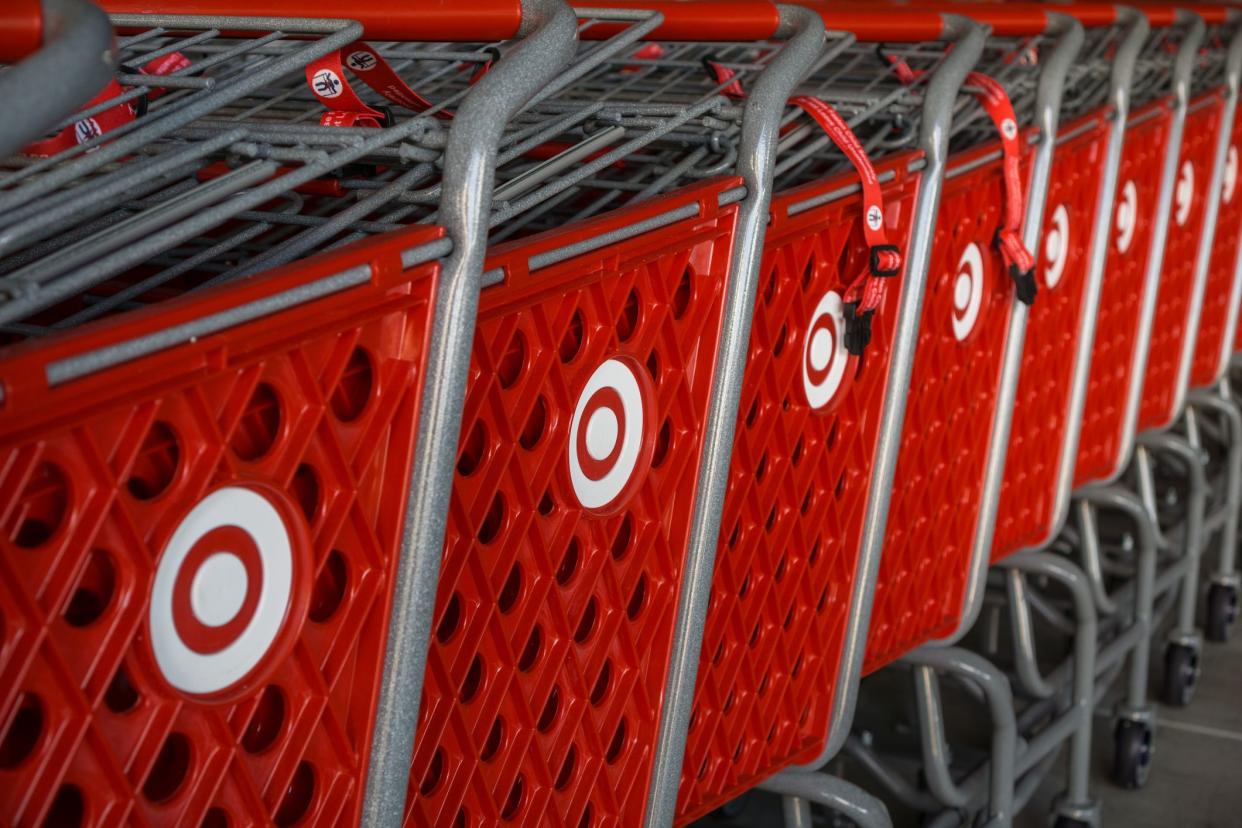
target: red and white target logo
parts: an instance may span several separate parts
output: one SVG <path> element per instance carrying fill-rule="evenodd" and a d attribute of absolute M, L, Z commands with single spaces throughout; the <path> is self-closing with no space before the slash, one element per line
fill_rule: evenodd
<path fill-rule="evenodd" d="M 1194 166 L 1190 160 L 1185 160 L 1181 167 L 1175 191 L 1175 201 L 1174 216 L 1178 226 L 1184 226 L 1189 217 L 1193 202 L 1195 181 Z"/>
<path fill-rule="evenodd" d="M 832 400 L 841 386 L 845 373 L 848 356 L 844 340 L 845 327 L 842 298 L 836 291 L 829 291 L 821 298 L 812 315 L 806 332 L 802 370 L 805 394 L 809 405 L 814 409 L 823 408 Z"/>
<path fill-rule="evenodd" d="M 1063 276 L 1069 255 L 1070 241 L 1070 229 L 1068 211 L 1064 204 L 1059 204 L 1053 212 L 1052 225 L 1045 237 L 1044 254 L 1046 262 L 1045 271 L 1045 281 L 1048 288 L 1055 288 Z"/>
<path fill-rule="evenodd" d="M 1005 139 L 1012 140 L 1016 138 L 1018 132 L 1016 123 L 1011 119 L 1006 118 L 1001 122 L 1000 129 Z"/>
<path fill-rule="evenodd" d="M 302 569 L 294 539 L 302 536 L 290 528 L 292 511 L 278 508 L 264 493 L 250 487 L 228 486 L 208 494 L 179 523 L 160 556 L 153 585 L 148 615 L 148 628 L 154 657 L 165 679 L 175 688 L 190 695 L 212 695 L 232 689 L 259 668 L 279 638 L 295 598 L 294 586 Z"/>
<path fill-rule="evenodd" d="M 985 267 L 982 251 L 976 243 L 972 242 L 967 245 L 960 258 L 953 285 L 953 300 L 952 327 L 955 338 L 959 341 L 965 340 L 973 330 L 978 319 L 982 304 Z"/>
<path fill-rule="evenodd" d="M 1133 180 L 1127 180 L 1123 186 L 1120 199 L 1117 205 L 1115 220 L 1117 234 L 1116 243 L 1119 253 L 1126 253 L 1132 244 L 1137 224 L 1137 189 Z"/>
<path fill-rule="evenodd" d="M 597 367 L 580 393 L 571 422 L 568 458 L 571 486 L 582 507 L 594 510 L 608 510 L 618 507 L 631 490 L 650 460 L 650 394 L 645 377 L 631 359 L 610 358 Z"/>
<path fill-rule="evenodd" d="M 1239 161 L 1238 152 L 1236 145 L 1231 145 L 1228 150 L 1225 167 L 1223 172 L 1222 191 L 1222 201 L 1226 204 L 1230 203 L 1234 194 L 1237 182 Z"/>

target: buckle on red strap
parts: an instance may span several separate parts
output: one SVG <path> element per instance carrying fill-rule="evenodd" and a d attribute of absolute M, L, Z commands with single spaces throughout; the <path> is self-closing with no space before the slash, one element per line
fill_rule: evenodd
<path fill-rule="evenodd" d="M 875 244 L 870 247 L 870 253 L 869 268 L 872 275 L 878 277 L 893 277 L 899 275 L 902 265 L 900 249 L 897 245 L 889 244 Z M 883 267 L 885 258 L 891 264 L 887 267 Z"/>
<path fill-rule="evenodd" d="M 1009 275 L 1015 286 L 1015 295 L 1017 299 L 1027 306 L 1032 306 L 1037 294 L 1037 285 L 1033 267 L 1023 271 L 1015 262 L 1008 267 Z"/>
<path fill-rule="evenodd" d="M 862 356 L 871 339 L 871 324 L 874 311 L 870 310 L 858 312 L 859 302 L 844 302 L 843 306 L 845 323 L 844 344 L 848 353 L 854 356 Z"/>

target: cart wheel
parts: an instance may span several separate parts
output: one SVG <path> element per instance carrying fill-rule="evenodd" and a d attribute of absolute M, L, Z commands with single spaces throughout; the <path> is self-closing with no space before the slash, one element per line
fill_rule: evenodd
<path fill-rule="evenodd" d="M 1114 757 L 1112 777 L 1115 784 L 1127 789 L 1138 789 L 1145 785 L 1149 776 L 1153 751 L 1153 729 L 1149 723 L 1124 719 L 1117 722 L 1114 733 Z"/>
<path fill-rule="evenodd" d="M 1166 704 L 1180 707 L 1188 705 L 1193 697 L 1200 673 L 1199 654 L 1196 648 L 1178 643 L 1171 643 L 1166 647 L 1163 691 L 1163 697 Z"/>
<path fill-rule="evenodd" d="M 1239 610 L 1239 598 L 1237 588 L 1230 584 L 1212 584 L 1209 589 L 1207 607 L 1207 620 L 1205 634 L 1207 640 L 1215 642 L 1224 642 L 1229 639 L 1232 626 L 1237 619 Z"/>
<path fill-rule="evenodd" d="M 1091 824 L 1084 820 L 1079 819 L 1063 815 L 1059 815 L 1056 819 L 1054 824 L 1054 828 L 1092 828 Z"/>

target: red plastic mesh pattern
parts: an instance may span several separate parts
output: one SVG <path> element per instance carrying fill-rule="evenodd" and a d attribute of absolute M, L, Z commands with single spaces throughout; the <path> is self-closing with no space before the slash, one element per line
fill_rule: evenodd
<path fill-rule="evenodd" d="M 1217 93 L 1209 93 L 1207 102 L 1202 98 L 1194 100 L 1186 117 L 1177 179 L 1180 183 L 1184 164 L 1189 161 L 1193 166 L 1194 191 L 1184 225 L 1176 220 L 1178 202 L 1175 196 L 1170 219 L 1139 416 L 1139 432 L 1167 428 L 1176 416 L 1177 384 L 1193 289 L 1195 262 L 1198 252 L 1206 204 L 1205 194 L 1212 169 L 1214 148 L 1224 101 Z"/>
<path fill-rule="evenodd" d="M 1142 122 L 1126 131 L 1118 178 L 1118 187 L 1094 340 L 1074 480 L 1074 486 L 1114 478 L 1124 461 L 1124 417 L 1137 357 L 1137 337 L 1161 178 L 1172 115 L 1165 100 L 1160 100 L 1133 115 Z M 1133 216 L 1133 227 L 1125 252 L 1121 250 L 1126 213 Z M 1132 185 L 1133 202 L 1127 201 L 1127 192 Z"/>
<path fill-rule="evenodd" d="M 861 535 L 877 434 L 883 408 L 899 282 L 895 282 L 873 320 L 873 337 L 863 358 L 850 358 L 836 396 L 818 411 L 809 407 L 803 383 L 807 328 L 819 303 L 829 291 L 841 291 L 866 260 L 859 196 L 853 195 L 790 216 L 790 206 L 853 181 L 852 173 L 782 194 L 775 199 L 765 249 L 716 566 L 681 783 L 677 821 L 683 823 L 700 816 L 784 766 L 816 756 L 827 733 Z M 908 238 L 919 178 L 906 172 L 909 155 L 882 166 L 897 177 L 884 187 L 890 237 L 904 246 Z"/>
<path fill-rule="evenodd" d="M 11 349 L 4 368 L 9 405 L 0 423 L 0 629 L 0 812 L 14 825 L 336 825 L 357 821 L 390 606 L 389 581 L 400 532 L 436 263 L 401 273 L 400 251 L 440 234 L 424 229 L 354 246 L 244 283 L 84 329 L 70 337 Z M 282 632 L 259 665 L 219 703 L 182 695 L 165 682 L 146 633 L 154 570 L 173 529 L 205 493 L 226 484 L 264 487 L 271 501 L 288 505 L 296 573 Z M 42 381 L 45 364 L 222 310 L 370 261 L 374 281 L 52 389 Z"/>
<path fill-rule="evenodd" d="M 1239 149 L 1242 145 L 1242 119 L 1235 116 L 1223 175 L 1221 202 L 1215 228 L 1202 310 L 1199 324 L 1191 373 L 1191 387 L 1206 387 L 1214 384 L 1226 368 L 1226 360 L 1222 358 L 1222 348 L 1229 318 L 1235 266 L 1239 250 L 1239 239 L 1242 234 L 1242 195 L 1238 191 L 1238 179 Z"/>
<path fill-rule="evenodd" d="M 1037 264 L 1038 295 L 1029 313 L 1016 398 L 992 550 L 993 562 L 1020 549 L 1041 544 L 1054 529 L 1057 469 L 1065 446 L 1065 426 L 1087 281 L 1087 267 L 1108 129 L 1107 122 L 1096 112 L 1062 128 L 1066 133 L 1090 124 L 1082 133 L 1056 147 L 1044 212 L 1044 224 Z M 1061 247 L 1064 265 L 1055 287 L 1049 287 L 1049 276 L 1055 272 L 1055 236 L 1068 232 L 1069 242 Z M 1063 227 L 1057 227 L 1060 207 L 1066 220 Z"/>
<path fill-rule="evenodd" d="M 992 241 L 1002 221 L 1003 192 L 1000 159 L 946 180 L 940 207 L 903 430 L 863 669 L 869 673 L 924 642 L 953 632 L 961 613 L 964 587 L 970 563 L 1013 296 L 1012 284 Z M 981 292 L 977 318 L 968 327 L 970 303 L 957 304 L 955 293 L 961 279 Z M 971 244 L 982 254 L 983 271 L 975 278 Z M 987 145 L 956 160 L 960 164 L 998 148 Z M 959 340 L 953 324 L 956 318 L 964 337 Z"/>
<path fill-rule="evenodd" d="M 407 825 L 455 825 L 625 826 L 641 824 L 649 784 L 694 496 L 736 211 L 717 207 L 718 194 L 737 181 L 721 180 L 497 249 L 487 267 L 506 267 L 506 282 L 483 292 L 472 363 L 411 780 Z M 650 462 L 634 468 L 633 490 L 616 512 L 600 515 L 581 507 L 568 473 L 572 415 L 583 388 L 601 362 L 618 356 L 650 379 Z M 532 273 L 527 257 L 633 225 L 660 213 L 698 202 L 700 214 Z"/>

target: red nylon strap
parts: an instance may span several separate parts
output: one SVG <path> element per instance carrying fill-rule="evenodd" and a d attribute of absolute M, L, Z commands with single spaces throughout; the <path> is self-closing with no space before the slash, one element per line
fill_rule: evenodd
<path fill-rule="evenodd" d="M 860 179 L 863 199 L 863 232 L 871 252 L 874 267 L 869 275 L 854 282 L 847 290 L 845 301 L 858 303 L 858 312 L 874 311 L 881 303 L 885 292 L 885 283 L 881 275 L 894 275 L 902 267 L 901 257 L 895 246 L 889 244 L 884 225 L 884 207 L 882 190 L 873 166 L 865 150 L 846 122 L 835 109 L 823 101 L 810 96 L 798 96 L 789 100 L 809 115 L 826 133 L 853 165 Z"/>
<path fill-rule="evenodd" d="M 86 142 L 131 122 L 137 117 L 138 112 L 132 103 L 125 102 L 91 116 L 83 118 L 63 129 L 54 136 L 29 145 L 22 151 L 24 155 L 35 157 L 49 157 L 82 143 Z M 139 73 L 158 77 L 171 74 L 190 66 L 190 62 L 182 53 L 174 52 L 152 60 L 139 69 Z M 101 91 L 83 106 L 84 111 L 124 94 L 125 89 L 116 79 L 112 79 Z M 146 94 L 147 101 L 155 100 L 163 94 L 164 89 L 152 87 Z"/>
<path fill-rule="evenodd" d="M 306 81 L 312 92 L 328 111 L 320 119 L 322 126 L 355 126 L 378 127 L 385 115 L 364 103 L 354 90 L 344 71 L 345 66 L 369 88 L 390 102 L 417 113 L 427 112 L 434 104 L 414 91 L 373 47 L 361 40 L 328 54 L 309 64 L 305 71 Z M 448 120 L 452 118 L 452 113 L 442 110 L 435 113 L 436 118 Z M 489 62 L 480 72 L 486 71 Z"/>
<path fill-rule="evenodd" d="M 967 84 L 977 87 L 976 97 L 1000 134 L 1003 156 L 1002 163 L 1005 194 L 1005 221 L 998 235 L 998 245 L 1007 265 L 1014 266 L 1024 275 L 1034 269 L 1033 257 L 1022 242 L 1021 231 L 1025 213 L 1025 199 L 1020 169 L 1021 141 L 1012 104 L 1004 88 L 993 79 L 979 72 L 971 72 L 966 79 Z"/>
<path fill-rule="evenodd" d="M 788 101 L 803 110 L 819 125 L 855 168 L 861 183 L 863 201 L 864 235 L 870 250 L 869 271 L 849 285 L 843 301 L 856 304 L 855 313 L 862 314 L 874 311 L 882 302 L 886 289 L 883 277 L 896 275 L 902 267 L 902 258 L 897 247 L 889 243 L 885 230 L 883 193 L 877 176 L 866 151 L 846 122 L 835 109 L 825 102 L 811 96 L 797 96 Z M 733 71 L 717 62 L 705 58 L 704 63 L 718 84 L 729 84 L 721 91 L 727 95 L 741 98 L 745 94 Z"/>
<path fill-rule="evenodd" d="M 1026 206 L 1020 167 L 1021 143 L 1016 117 L 1012 104 L 1004 87 L 992 78 L 980 72 L 970 72 L 966 78 L 966 84 L 977 88 L 974 95 L 996 128 L 1001 140 L 1004 195 L 1004 221 L 996 236 L 995 243 L 1017 288 L 1018 298 L 1028 305 L 1032 302 L 1035 294 L 1034 271 L 1035 261 L 1020 237 Z M 899 82 L 909 85 L 923 73 L 912 70 L 904 60 L 879 50 L 880 57 L 891 65 Z"/>

